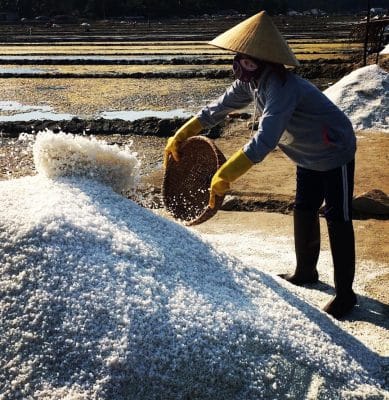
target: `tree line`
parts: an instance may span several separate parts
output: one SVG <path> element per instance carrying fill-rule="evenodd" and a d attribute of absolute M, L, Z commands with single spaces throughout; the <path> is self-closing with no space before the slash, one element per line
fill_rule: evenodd
<path fill-rule="evenodd" d="M 107 18 L 129 16 L 160 17 L 198 15 L 219 13 L 228 10 L 234 10 L 241 13 L 254 13 L 260 10 L 266 10 L 271 14 L 284 14 L 291 9 L 298 11 L 308 10 L 314 8 L 318 8 L 330 13 L 335 12 L 359 11 L 367 9 L 367 0 L 341 0 L 335 1 L 319 0 L 193 0 L 0 0 L 0 11 L 10 11 L 17 12 L 20 17 L 31 18 L 40 15 L 50 16 L 59 15 L 70 15 L 78 17 L 95 18 Z M 370 2 L 372 7 L 387 7 L 387 0 L 374 0 Z"/>

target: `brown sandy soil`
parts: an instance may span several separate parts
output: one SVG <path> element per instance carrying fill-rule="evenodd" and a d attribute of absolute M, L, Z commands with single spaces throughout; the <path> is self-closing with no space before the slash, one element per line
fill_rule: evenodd
<path fill-rule="evenodd" d="M 256 165 L 237 181 L 233 185 L 231 193 L 250 198 L 257 199 L 263 197 L 279 199 L 280 201 L 293 200 L 295 191 L 295 165 L 277 148 L 266 157 L 264 161 Z M 373 189 L 380 189 L 389 195 L 389 139 L 388 134 L 374 131 L 361 131 L 357 133 L 358 148 L 356 158 L 355 196 Z M 234 121 L 226 124 L 223 130 L 223 134 L 215 142 L 227 158 L 248 141 L 252 134 L 247 121 Z M 156 164 L 161 161 L 163 149 L 166 140 L 155 138 L 152 149 L 145 149 L 142 145 L 148 138 L 138 138 L 134 143 L 134 148 L 138 151 L 140 156 L 145 156 L 144 164 L 152 163 Z M 162 170 L 158 169 L 144 177 L 144 181 L 158 187 L 162 179 Z"/>

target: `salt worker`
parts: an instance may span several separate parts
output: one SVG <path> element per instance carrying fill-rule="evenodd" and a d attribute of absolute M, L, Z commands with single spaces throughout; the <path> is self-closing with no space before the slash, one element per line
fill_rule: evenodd
<path fill-rule="evenodd" d="M 296 164 L 296 179 L 297 183 L 293 216 L 296 259 L 295 272 L 279 275 L 294 285 L 314 284 L 318 282 L 317 264 L 320 248 L 319 208 L 325 202 L 324 214 L 326 219 L 334 268 L 335 295 L 323 309 L 338 320 L 348 314 L 358 301 L 352 288 L 355 271 L 355 245 L 351 205 L 353 193 L 356 140 L 352 125 L 345 114 L 311 83 L 298 76 L 284 66 L 299 66 L 298 61 L 286 41 L 264 10 L 238 24 L 215 38 L 210 44 L 236 53 L 233 62 L 233 71 L 236 79 L 221 97 L 201 110 L 198 114 L 187 122 L 168 140 L 165 150 L 165 163 L 170 155 L 178 161 L 180 145 L 188 138 L 219 123 L 232 111 L 246 107 L 252 102 L 261 113 L 258 129 L 250 140 L 220 167 L 212 178 L 210 190 L 210 207 L 214 207 L 216 195 L 221 196 L 230 189 L 230 184 L 250 169 L 254 164 L 259 163 L 277 146 Z"/>

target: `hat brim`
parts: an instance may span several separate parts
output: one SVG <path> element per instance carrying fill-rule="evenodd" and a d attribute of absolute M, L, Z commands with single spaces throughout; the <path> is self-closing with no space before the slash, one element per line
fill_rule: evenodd
<path fill-rule="evenodd" d="M 222 49 L 245 54 L 258 59 L 270 62 L 292 66 L 299 66 L 300 64 L 288 44 L 272 21 L 273 20 L 263 11 L 245 20 L 213 39 L 209 44 Z"/>

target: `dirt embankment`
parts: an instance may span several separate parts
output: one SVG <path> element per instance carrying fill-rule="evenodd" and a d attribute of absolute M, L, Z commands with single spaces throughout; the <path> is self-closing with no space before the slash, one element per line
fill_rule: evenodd
<path fill-rule="evenodd" d="M 50 130 L 56 133 L 62 131 L 68 133 L 76 134 L 83 133 L 90 135 L 107 135 L 116 134 L 125 135 L 132 134 L 146 136 L 169 137 L 186 121 L 182 118 L 166 119 L 162 119 L 151 117 L 132 121 L 127 121 L 119 119 L 108 120 L 103 118 L 99 119 L 86 119 L 74 118 L 70 120 L 57 121 L 47 120 L 40 120 L 13 122 L 0 122 L 0 131 L 3 132 L 2 137 L 17 138 L 21 132 L 31 134 L 41 131 Z"/>

